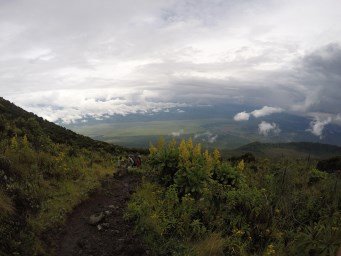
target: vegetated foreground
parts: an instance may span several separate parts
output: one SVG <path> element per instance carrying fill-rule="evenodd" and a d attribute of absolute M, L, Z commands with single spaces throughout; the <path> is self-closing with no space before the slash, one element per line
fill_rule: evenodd
<path fill-rule="evenodd" d="M 0 255 L 51 255 L 51 247 L 46 242 L 44 238 L 64 223 L 66 217 L 78 204 L 87 199 L 89 194 L 101 186 L 100 181 L 113 174 L 118 156 L 125 153 L 125 149 L 102 142 L 95 141 L 87 137 L 79 135 L 25 111 L 0 97 L 0 243 Z"/>
<path fill-rule="evenodd" d="M 59 236 L 56 242 L 57 246 L 57 250 L 56 255 L 60 256 L 83 255 L 85 256 L 90 255 L 103 256 L 108 255 L 121 255 L 134 256 L 145 255 L 145 250 L 140 241 L 133 232 L 134 228 L 132 224 L 124 219 L 124 212 L 126 205 L 131 193 L 135 190 L 139 182 L 139 177 L 135 175 L 129 174 L 117 179 L 110 177 L 104 181 L 100 190 L 99 190 L 86 201 L 78 205 L 66 221 L 64 230 Z"/>
<path fill-rule="evenodd" d="M 132 198 L 128 205 L 127 216 L 134 221 L 138 231 L 153 255 L 260 255 L 267 256 L 274 255 L 336 255 L 341 242 L 341 208 L 340 177 L 338 173 L 330 173 L 322 172 L 315 168 L 316 163 L 309 158 L 303 160 L 285 159 L 278 161 L 270 161 L 266 159 L 255 159 L 247 155 L 243 158 L 234 158 L 229 161 L 223 161 L 217 149 L 212 154 L 207 151 L 202 152 L 200 145 L 193 145 L 192 140 L 182 141 L 179 146 L 174 140 L 167 144 L 161 140 L 157 145 L 150 148 L 149 165 L 146 169 L 144 181 Z"/>

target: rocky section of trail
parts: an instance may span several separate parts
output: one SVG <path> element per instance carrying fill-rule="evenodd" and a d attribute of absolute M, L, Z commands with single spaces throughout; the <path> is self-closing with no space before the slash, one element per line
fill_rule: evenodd
<path fill-rule="evenodd" d="M 122 177 L 116 178 L 108 178 L 103 184 L 102 188 L 99 190 L 86 201 L 79 205 L 68 218 L 64 230 L 60 233 L 56 242 L 57 246 L 56 255 L 61 256 L 75 256 L 79 255 L 86 256 L 102 256 L 125 255 L 129 256 L 138 255 L 146 255 L 145 248 L 137 236 L 133 232 L 134 228 L 132 223 L 130 223 L 123 218 L 124 210 L 131 195 L 138 186 L 140 179 L 138 176 L 128 174 Z"/>

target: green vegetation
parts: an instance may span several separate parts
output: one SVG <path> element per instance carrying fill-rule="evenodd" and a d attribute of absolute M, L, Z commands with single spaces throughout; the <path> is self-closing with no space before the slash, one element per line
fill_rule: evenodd
<path fill-rule="evenodd" d="M 0 98 L 0 232 L 1 236 L 0 243 L 0 255 L 38 255 L 51 253 L 44 242 L 43 237 L 51 230 L 63 223 L 66 215 L 76 205 L 86 198 L 90 192 L 100 185 L 100 180 L 107 175 L 114 173 L 114 156 L 120 154 L 123 150 L 122 148 L 102 142 L 98 142 L 65 129 L 31 114 Z"/>
<path fill-rule="evenodd" d="M 174 140 L 167 144 L 161 140 L 157 145 L 150 148 L 149 164 L 145 166 L 143 183 L 140 188 L 133 196 L 127 207 L 126 217 L 135 222 L 136 230 L 145 241 L 153 255 L 336 255 L 341 240 L 340 179 L 336 174 L 322 172 L 315 168 L 315 161 L 289 160 L 270 161 L 266 159 L 255 160 L 249 155 L 244 156 L 253 161 L 238 160 L 235 164 L 223 161 L 218 150 L 202 152 L 200 145 L 193 145 L 192 140 L 183 141 L 178 145 Z"/>

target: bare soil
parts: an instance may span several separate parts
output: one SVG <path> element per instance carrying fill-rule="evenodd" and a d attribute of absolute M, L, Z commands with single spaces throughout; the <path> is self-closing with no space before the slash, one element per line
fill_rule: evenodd
<path fill-rule="evenodd" d="M 134 229 L 133 224 L 125 220 L 123 217 L 126 206 L 131 194 L 135 191 L 140 181 L 140 176 L 129 174 L 124 175 L 126 176 L 115 178 L 111 177 L 106 179 L 102 184 L 102 188 L 95 192 L 89 199 L 78 206 L 69 216 L 64 227 L 56 238 L 56 255 L 61 256 L 76 256 L 80 255 L 85 256 L 112 256 L 127 255 L 131 256 L 138 255 L 146 255 L 145 249 L 141 241 L 134 233 Z M 102 212 L 106 216 L 97 225 L 89 225 L 89 217 L 94 214 Z"/>

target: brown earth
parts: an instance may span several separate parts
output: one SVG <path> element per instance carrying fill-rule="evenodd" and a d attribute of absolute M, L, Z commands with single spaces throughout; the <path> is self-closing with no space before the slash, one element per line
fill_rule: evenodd
<path fill-rule="evenodd" d="M 61 256 L 75 256 L 79 255 L 86 256 L 112 256 L 127 255 L 131 256 L 136 255 L 146 255 L 145 249 L 141 241 L 134 233 L 134 229 L 133 224 L 123 219 L 123 217 L 126 206 L 131 194 L 135 191 L 141 179 L 136 175 L 128 174 L 124 176 L 116 178 L 110 177 L 103 182 L 102 187 L 96 192 L 86 201 L 81 204 L 71 213 L 66 222 L 65 226 L 57 237 L 56 241 L 56 255 Z M 89 225 L 89 217 L 97 213 L 101 213 L 106 216 L 96 225 Z"/>

